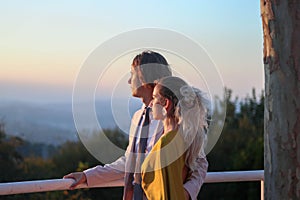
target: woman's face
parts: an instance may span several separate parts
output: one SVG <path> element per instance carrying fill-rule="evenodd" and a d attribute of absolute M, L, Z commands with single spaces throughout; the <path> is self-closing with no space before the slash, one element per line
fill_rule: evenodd
<path fill-rule="evenodd" d="M 163 120 L 166 116 L 167 112 L 164 106 L 163 105 L 162 101 L 163 97 L 159 94 L 158 87 L 156 86 L 153 91 L 153 107 L 152 105 L 153 118 L 157 120 Z"/>

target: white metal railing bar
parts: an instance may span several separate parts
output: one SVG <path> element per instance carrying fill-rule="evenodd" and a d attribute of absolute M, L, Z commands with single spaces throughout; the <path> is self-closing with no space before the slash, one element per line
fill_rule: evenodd
<path fill-rule="evenodd" d="M 4 183 L 0 183 L 0 195 L 22 194 L 23 193 L 45 192 L 49 191 L 68 190 L 70 186 L 74 181 L 73 179 L 51 179 L 49 180 L 42 180 L 28 181 L 16 182 Z M 100 184 L 94 187 L 115 187 L 122 186 L 124 185 L 123 180 L 118 180 Z M 88 188 L 87 184 L 82 184 L 75 188 L 77 189 L 84 188 Z"/>
<path fill-rule="evenodd" d="M 264 200 L 264 180 L 261 180 L 261 200 Z"/>
<path fill-rule="evenodd" d="M 68 190 L 70 186 L 74 181 L 73 179 L 53 179 L 49 180 L 45 180 L 25 181 L 20 182 L 0 183 L 0 195 L 6 195 L 26 193 L 41 192 L 63 190 Z M 261 184 L 262 190 L 261 192 L 263 196 L 263 190 L 264 170 L 254 170 L 252 171 L 241 171 L 219 172 L 208 172 L 204 183 L 232 182 L 251 181 L 262 181 L 262 186 Z M 124 185 L 124 180 L 117 180 L 113 182 L 102 183 L 94 187 L 120 187 Z M 88 188 L 87 185 L 81 185 L 76 188 Z"/>
<path fill-rule="evenodd" d="M 264 180 L 264 171 L 262 170 L 255 170 L 251 171 L 237 171 L 219 172 L 211 172 L 207 173 L 207 175 L 205 179 L 205 183 L 211 183 L 228 182 L 232 182 L 251 181 L 259 181 Z"/>

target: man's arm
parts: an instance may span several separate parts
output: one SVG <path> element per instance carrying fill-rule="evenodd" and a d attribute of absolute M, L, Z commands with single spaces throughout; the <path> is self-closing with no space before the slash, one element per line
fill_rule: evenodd
<path fill-rule="evenodd" d="M 124 155 L 114 162 L 110 164 L 107 164 L 103 166 L 99 165 L 95 167 L 88 169 L 83 172 L 85 174 L 86 178 L 86 182 L 89 187 L 94 186 L 100 183 L 113 181 L 115 180 L 124 179 L 125 165 L 126 159 Z"/>
<path fill-rule="evenodd" d="M 97 185 L 101 183 L 108 182 L 115 180 L 122 179 L 124 178 L 124 170 L 118 170 L 121 169 L 125 166 L 125 156 L 123 156 L 119 158 L 119 159 L 112 163 L 104 166 L 99 165 L 95 167 L 86 170 L 82 172 L 74 172 L 66 175 L 62 178 L 70 178 L 75 180 L 73 184 L 70 187 L 70 189 L 75 189 L 78 185 L 82 184 L 86 184 L 90 187 L 96 186 Z"/>
<path fill-rule="evenodd" d="M 196 200 L 198 194 L 206 176 L 208 167 L 208 163 L 206 158 L 197 158 L 197 166 L 195 170 L 189 173 L 187 180 L 184 184 L 184 187 L 186 191 L 189 195 L 189 199 L 194 200 Z"/>

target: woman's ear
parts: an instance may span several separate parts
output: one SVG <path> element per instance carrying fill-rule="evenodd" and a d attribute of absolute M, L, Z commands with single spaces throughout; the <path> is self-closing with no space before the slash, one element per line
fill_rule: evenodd
<path fill-rule="evenodd" d="M 172 104 L 171 100 L 170 100 L 166 98 L 165 97 L 165 102 L 164 106 L 167 111 L 169 111 L 171 108 Z"/>

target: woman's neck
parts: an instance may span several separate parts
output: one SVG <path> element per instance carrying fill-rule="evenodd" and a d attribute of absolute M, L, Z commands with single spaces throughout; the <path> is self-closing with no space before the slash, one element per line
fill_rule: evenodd
<path fill-rule="evenodd" d="M 178 129 L 176 128 L 178 128 L 176 123 L 174 119 L 172 118 L 167 118 L 169 117 L 165 118 L 163 122 L 164 128 L 164 133 L 167 133 L 173 131 Z"/>

